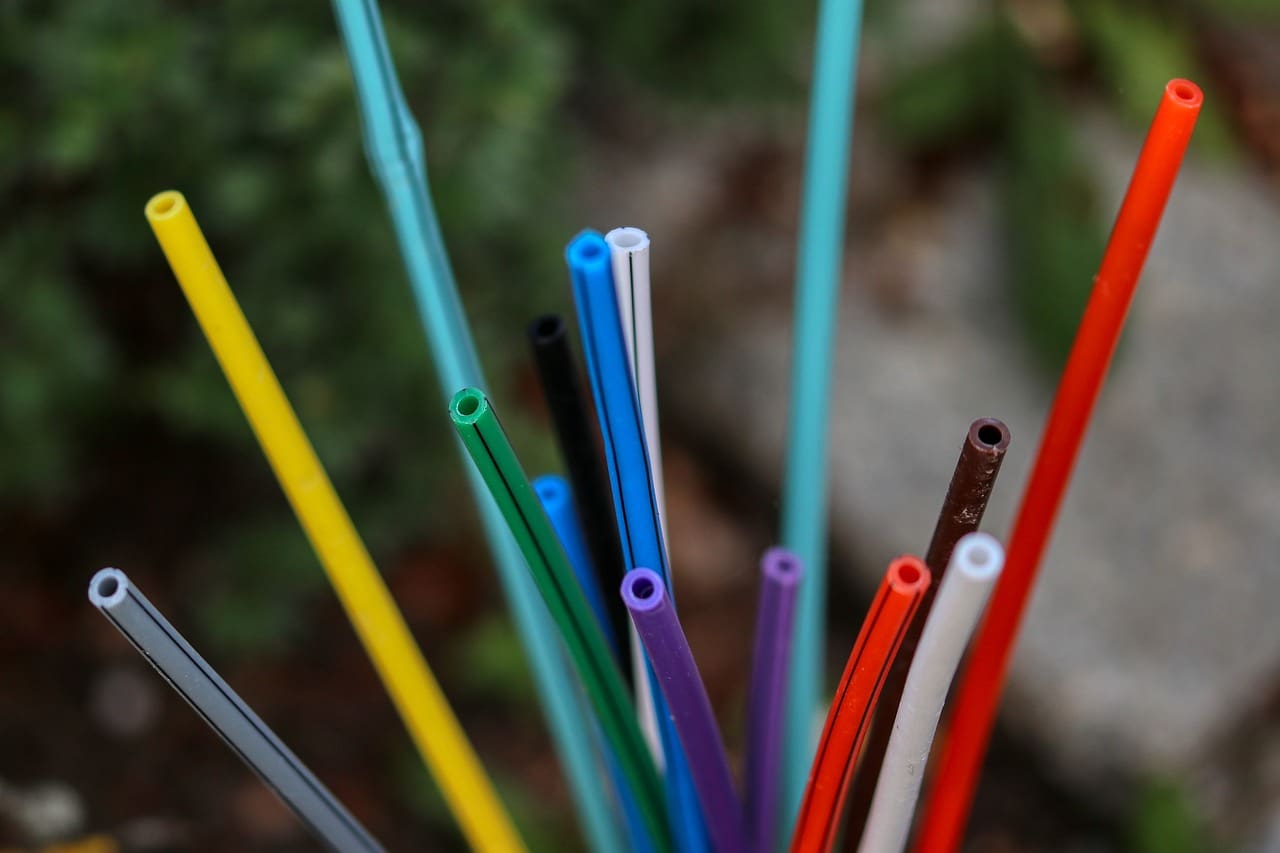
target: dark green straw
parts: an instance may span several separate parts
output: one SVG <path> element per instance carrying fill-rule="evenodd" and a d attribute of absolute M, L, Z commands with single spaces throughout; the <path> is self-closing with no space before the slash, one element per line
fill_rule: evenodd
<path fill-rule="evenodd" d="M 620 672 L 553 529 L 487 397 L 478 389 L 467 387 L 454 394 L 449 411 L 457 433 L 496 502 L 528 564 L 532 577 L 557 625 L 601 725 L 642 812 L 647 829 L 662 851 L 671 849 L 662 785 L 639 727 Z"/>

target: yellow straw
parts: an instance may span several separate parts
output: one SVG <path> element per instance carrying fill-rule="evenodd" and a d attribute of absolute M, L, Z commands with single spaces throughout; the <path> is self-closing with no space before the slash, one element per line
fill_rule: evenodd
<path fill-rule="evenodd" d="M 145 207 L 147 219 L 275 473 L 377 671 L 471 847 L 484 851 L 520 851 L 525 849 L 514 826 L 330 482 L 225 279 L 182 193 L 168 190 L 153 197 Z"/>

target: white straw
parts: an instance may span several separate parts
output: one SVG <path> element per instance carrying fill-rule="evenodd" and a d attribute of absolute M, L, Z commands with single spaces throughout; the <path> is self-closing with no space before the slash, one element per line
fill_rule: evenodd
<path fill-rule="evenodd" d="M 965 535 L 955 548 L 927 621 L 911 668 L 910 668 L 858 853 L 892 853 L 905 849 L 931 746 L 951 682 L 1004 563 L 1004 549 L 993 537 L 982 532 Z"/>
<path fill-rule="evenodd" d="M 607 232 L 605 239 L 610 248 L 613 277 L 619 312 L 643 424 L 646 449 L 649 459 L 664 550 L 668 548 L 668 539 L 657 401 L 650 281 L 650 239 L 645 231 L 633 227 L 620 227 Z M 630 637 L 638 718 L 643 733 L 661 769 L 664 763 L 653 700 L 642 647 L 633 626 Z"/>

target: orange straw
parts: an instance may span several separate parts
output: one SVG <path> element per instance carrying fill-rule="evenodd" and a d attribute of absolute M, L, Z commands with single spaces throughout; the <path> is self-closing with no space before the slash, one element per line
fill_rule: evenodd
<path fill-rule="evenodd" d="M 829 712 L 810 773 L 790 849 L 792 853 L 827 853 L 834 843 L 854 766 L 884 683 L 912 617 L 930 583 L 931 576 L 923 561 L 913 556 L 901 556 L 890 564 L 853 647 Z"/>
<path fill-rule="evenodd" d="M 1005 571 L 995 590 L 987 616 L 975 640 L 967 669 L 957 694 L 943 756 L 923 818 L 915 853 L 949 853 L 960 847 L 1021 619 L 1090 417 L 1113 354 L 1144 263 L 1191 136 L 1204 97 L 1196 84 L 1176 78 L 1167 84 L 1118 215 L 1057 392 L 1009 542 Z"/>

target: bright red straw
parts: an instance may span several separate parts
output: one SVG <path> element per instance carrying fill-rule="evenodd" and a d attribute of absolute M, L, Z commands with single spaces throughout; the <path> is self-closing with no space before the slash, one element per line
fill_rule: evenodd
<path fill-rule="evenodd" d="M 810 774 L 790 848 L 791 853 L 827 853 L 834 842 L 854 765 L 886 677 L 901 644 L 905 632 L 932 577 L 922 560 L 912 556 L 901 556 L 891 563 L 857 637 L 829 712 Z"/>
<path fill-rule="evenodd" d="M 1175 78 L 1167 84 L 1126 193 L 1067 362 L 1009 542 L 1004 572 L 994 593 L 987 616 L 975 640 L 965 674 L 955 698 L 945 749 L 926 808 L 915 853 L 947 853 L 959 849 L 998 705 L 1020 621 L 1092 411 L 1115 348 L 1144 263 L 1183 158 L 1203 100 L 1201 90 L 1192 82 Z"/>

